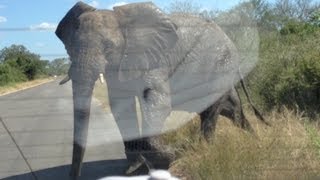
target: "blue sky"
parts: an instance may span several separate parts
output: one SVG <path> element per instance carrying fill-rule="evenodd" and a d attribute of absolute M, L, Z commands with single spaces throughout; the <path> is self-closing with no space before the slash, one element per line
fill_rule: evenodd
<path fill-rule="evenodd" d="M 47 59 L 51 60 L 55 58 L 63 57 L 67 57 L 67 55 L 63 45 L 57 38 L 54 33 L 56 26 L 66 13 L 78 0 L 57 0 L 53 1 L 35 0 L 0 0 L 0 49 L 1 49 L 12 44 L 21 44 L 27 47 L 30 51 L 41 55 L 41 59 Z M 202 7 L 206 9 L 224 9 L 229 8 L 237 4 L 241 0 L 205 0 L 201 1 L 194 1 Z M 144 0 L 83 0 L 84 2 L 101 9 L 111 8 L 115 5 L 119 5 L 134 2 L 140 2 Z M 156 5 L 163 9 L 170 5 L 171 1 L 159 0 L 152 0 Z"/>

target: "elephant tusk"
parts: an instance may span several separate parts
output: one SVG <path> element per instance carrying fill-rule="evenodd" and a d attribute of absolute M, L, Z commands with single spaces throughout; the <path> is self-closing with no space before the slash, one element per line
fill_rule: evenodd
<path fill-rule="evenodd" d="M 63 85 L 64 84 L 70 80 L 70 78 L 67 74 L 66 77 L 62 80 L 60 81 L 59 85 Z"/>
<path fill-rule="evenodd" d="M 101 83 L 102 84 L 103 84 L 105 80 L 104 81 L 104 77 L 102 73 L 99 74 L 99 79 Z"/>

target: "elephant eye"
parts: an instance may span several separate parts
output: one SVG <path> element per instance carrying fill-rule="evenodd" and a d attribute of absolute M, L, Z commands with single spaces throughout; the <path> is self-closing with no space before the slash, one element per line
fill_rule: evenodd
<path fill-rule="evenodd" d="M 146 88 L 145 90 L 144 88 L 143 94 L 143 98 L 146 100 L 148 100 L 148 98 L 150 94 L 152 89 L 150 88 Z"/>
<path fill-rule="evenodd" d="M 114 44 L 111 40 L 106 39 L 108 40 L 105 39 L 101 41 L 101 42 L 105 49 L 110 48 L 111 48 L 115 45 Z"/>

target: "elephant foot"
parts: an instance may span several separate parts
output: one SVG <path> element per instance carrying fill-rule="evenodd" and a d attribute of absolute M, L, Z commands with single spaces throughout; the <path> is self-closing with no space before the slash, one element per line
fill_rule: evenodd
<path fill-rule="evenodd" d="M 135 175 L 148 174 L 149 171 L 153 169 L 153 167 L 151 163 L 144 157 L 140 154 L 136 160 L 136 161 L 131 163 L 125 173 L 125 174 L 130 176 Z"/>
<path fill-rule="evenodd" d="M 129 168 L 128 168 L 127 172 L 131 174 L 131 173 L 142 170 L 142 169 L 147 170 L 142 173 L 147 174 L 148 174 L 149 170 L 154 169 L 169 169 L 170 164 L 174 161 L 175 157 L 174 151 L 167 146 L 163 145 L 159 140 L 158 137 L 149 137 L 147 138 L 143 138 L 136 140 L 125 142 L 126 152 L 127 158 L 130 164 Z"/>

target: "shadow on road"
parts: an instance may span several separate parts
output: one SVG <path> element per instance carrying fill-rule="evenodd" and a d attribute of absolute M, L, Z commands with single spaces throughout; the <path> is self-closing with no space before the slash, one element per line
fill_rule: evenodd
<path fill-rule="evenodd" d="M 119 175 L 123 175 L 127 164 L 127 160 L 123 159 L 119 159 L 121 160 L 108 160 L 91 162 L 87 162 L 83 164 L 81 178 L 80 176 L 79 180 L 93 180 L 108 176 Z M 38 180 L 69 180 L 69 175 L 70 165 L 64 165 L 66 166 L 61 166 L 35 171 L 34 172 L 37 177 Z M 25 174 L 17 175 L 5 178 L 2 180 L 34 180 L 34 179 L 31 173 L 29 173 Z"/>

